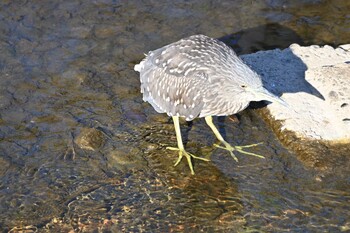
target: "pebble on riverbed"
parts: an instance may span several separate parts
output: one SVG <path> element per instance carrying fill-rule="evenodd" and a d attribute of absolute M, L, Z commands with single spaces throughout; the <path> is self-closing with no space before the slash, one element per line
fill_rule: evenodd
<path fill-rule="evenodd" d="M 95 151 L 97 150 L 104 144 L 105 138 L 102 132 L 96 129 L 90 128 L 83 128 L 80 133 L 75 140 L 75 142 L 79 147 L 83 149 Z"/>

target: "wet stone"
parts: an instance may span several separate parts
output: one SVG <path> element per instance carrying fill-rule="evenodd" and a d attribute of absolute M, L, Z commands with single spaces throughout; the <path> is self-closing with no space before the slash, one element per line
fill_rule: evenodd
<path fill-rule="evenodd" d="M 135 123 L 145 122 L 147 119 L 145 114 L 141 107 L 141 104 L 135 102 L 124 100 L 121 106 L 123 111 L 123 114 L 126 116 L 127 120 L 131 122 L 137 124 Z"/>
<path fill-rule="evenodd" d="M 141 43 L 143 42 L 138 42 L 140 43 L 130 45 L 125 48 L 124 47 L 123 54 L 131 60 L 133 61 L 133 60 L 137 61 L 135 60 L 139 59 L 140 55 L 138 52 L 139 51 L 144 50 L 145 46 Z"/>
<path fill-rule="evenodd" d="M 56 41 L 52 39 L 48 39 L 44 41 L 46 42 L 44 43 L 39 43 L 35 49 L 36 52 L 44 52 L 49 51 L 55 49 L 60 46 L 61 46 L 61 43 L 58 41 Z"/>
<path fill-rule="evenodd" d="M 146 169 L 147 165 L 146 161 L 143 157 L 141 152 L 138 148 L 125 146 L 126 145 L 121 145 L 117 148 L 112 150 L 105 154 L 105 156 L 108 162 L 107 163 L 108 168 L 112 171 L 116 171 L 117 172 L 121 171 L 126 173 L 137 170 L 141 170 Z"/>
<path fill-rule="evenodd" d="M 85 26 L 75 26 L 77 27 L 73 27 L 70 29 L 70 33 L 73 38 L 79 38 L 81 39 L 86 38 L 90 35 L 92 28 L 93 27 Z"/>
<path fill-rule="evenodd" d="M 32 52 L 37 45 L 37 42 L 33 42 L 26 39 L 21 39 L 16 45 L 16 52 L 22 53 L 24 54 L 28 54 Z"/>
<path fill-rule="evenodd" d="M 4 159 L 6 158 L 0 158 L 0 174 L 1 176 L 5 175 L 6 172 L 10 165 L 10 162 L 6 160 Z M 0 141 L 1 139 L 1 130 L 0 132 Z M 0 121 L 0 126 L 1 124 L 1 119 Z"/>
<path fill-rule="evenodd" d="M 92 128 L 82 128 L 78 136 L 76 137 L 75 142 L 79 147 L 83 149 L 95 151 L 99 149 L 104 143 L 105 139 L 104 134 L 100 131 L 96 129 Z"/>
<path fill-rule="evenodd" d="M 98 38 L 106 38 L 115 37 L 117 34 L 122 32 L 125 31 L 124 27 L 112 26 L 103 25 L 99 25 L 95 27 L 94 31 L 94 35 Z"/>
<path fill-rule="evenodd" d="M 65 85 L 69 85 L 72 87 L 79 87 L 86 79 L 88 75 L 88 73 L 78 70 L 73 69 L 69 69 L 69 70 L 63 72 L 61 76 L 59 77 L 55 77 L 55 81 L 58 83 L 59 83 L 64 86 Z"/>

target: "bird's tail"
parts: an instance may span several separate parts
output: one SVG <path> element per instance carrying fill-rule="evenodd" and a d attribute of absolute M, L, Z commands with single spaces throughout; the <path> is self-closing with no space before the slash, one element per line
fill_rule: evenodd
<path fill-rule="evenodd" d="M 140 63 L 135 65 L 134 68 L 135 71 L 140 72 L 141 72 L 141 71 L 144 67 L 145 59 L 143 59 Z"/>

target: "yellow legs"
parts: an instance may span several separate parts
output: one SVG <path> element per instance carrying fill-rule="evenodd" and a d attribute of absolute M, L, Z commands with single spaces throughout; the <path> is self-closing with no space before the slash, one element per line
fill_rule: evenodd
<path fill-rule="evenodd" d="M 252 145 L 238 146 L 232 146 L 224 140 L 220 133 L 213 123 L 212 116 L 207 116 L 206 115 L 205 120 L 208 125 L 212 130 L 217 138 L 225 147 L 223 147 L 217 144 L 214 144 L 214 147 L 215 146 L 222 149 L 228 150 L 235 161 L 238 161 L 237 157 L 234 155 L 233 151 L 237 151 L 241 153 L 250 155 L 255 156 L 260 158 L 264 158 L 264 156 L 260 155 L 250 152 L 244 151 L 244 148 L 247 148 L 256 146 L 262 143 L 250 144 Z"/>
<path fill-rule="evenodd" d="M 241 153 L 250 155 L 255 156 L 261 158 L 265 158 L 261 155 L 250 152 L 244 151 L 244 148 L 248 148 L 256 146 L 262 143 L 259 143 L 242 146 L 232 146 L 227 142 L 223 138 L 218 130 L 213 123 L 212 118 L 211 116 L 206 116 L 205 120 L 208 125 L 214 133 L 217 138 L 225 147 L 223 147 L 217 144 L 214 144 L 216 147 L 229 151 L 234 160 L 238 162 L 238 158 L 234 155 L 233 151 L 237 151 Z M 194 171 L 192 163 L 191 158 L 198 159 L 205 161 L 209 161 L 208 159 L 199 157 L 192 154 L 186 151 L 183 144 L 182 139 L 181 133 L 180 129 L 179 118 L 178 116 L 173 116 L 172 118 L 174 123 L 177 140 L 178 147 L 167 147 L 167 149 L 180 151 L 179 152 L 179 156 L 174 166 L 177 166 L 185 155 L 186 158 L 192 175 L 194 175 Z"/>
<path fill-rule="evenodd" d="M 174 150 L 178 150 L 179 152 L 179 156 L 174 166 L 177 166 L 184 156 L 186 157 L 187 161 L 191 171 L 191 174 L 194 175 L 194 171 L 191 159 L 191 157 L 195 159 L 199 159 L 205 161 L 209 161 L 209 160 L 204 158 L 198 157 L 192 154 L 185 151 L 184 146 L 182 140 L 181 134 L 179 121 L 179 117 L 178 116 L 174 116 L 172 117 L 174 124 L 177 140 L 178 148 L 174 147 L 167 147 L 167 149 Z"/>

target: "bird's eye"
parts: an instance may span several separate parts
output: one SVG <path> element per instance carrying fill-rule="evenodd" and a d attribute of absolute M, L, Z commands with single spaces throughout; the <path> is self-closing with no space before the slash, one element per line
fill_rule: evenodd
<path fill-rule="evenodd" d="M 246 85 L 242 84 L 241 86 L 242 88 L 246 88 Z"/>

